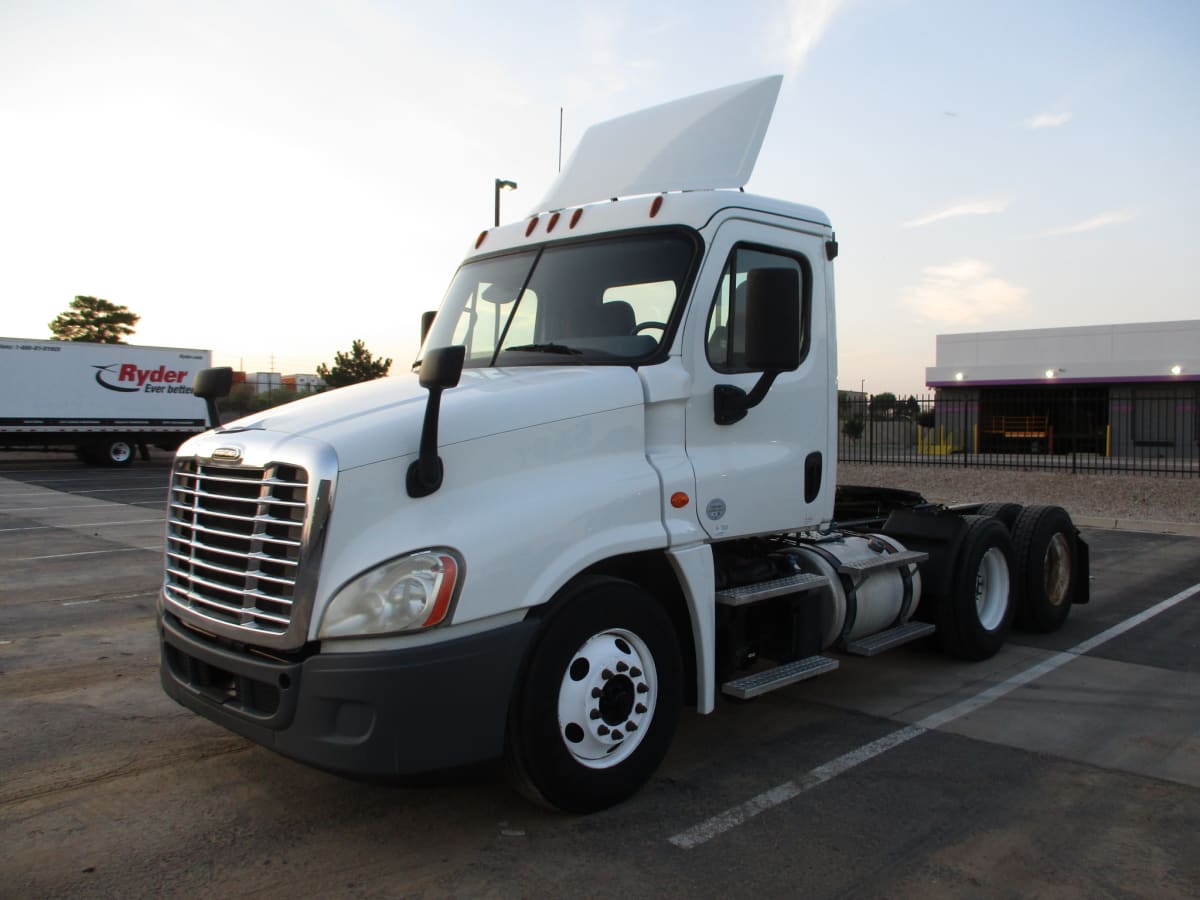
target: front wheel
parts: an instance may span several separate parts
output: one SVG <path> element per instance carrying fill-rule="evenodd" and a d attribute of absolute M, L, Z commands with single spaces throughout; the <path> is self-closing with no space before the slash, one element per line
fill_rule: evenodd
<path fill-rule="evenodd" d="M 550 613 L 533 647 L 510 713 L 506 755 L 517 786 L 545 804 L 569 812 L 584 813 L 606 808 L 631 796 L 649 779 L 667 752 L 678 718 L 682 698 L 681 659 L 675 631 L 663 608 L 639 586 L 624 580 L 604 577 L 585 580 L 569 591 Z"/>

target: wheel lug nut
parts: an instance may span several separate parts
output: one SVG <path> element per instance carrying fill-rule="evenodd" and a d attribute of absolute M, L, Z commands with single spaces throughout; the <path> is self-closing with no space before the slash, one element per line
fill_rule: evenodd
<path fill-rule="evenodd" d="M 614 741 L 622 740 L 624 736 L 620 730 L 614 730 L 612 733 L 612 737 Z"/>
<path fill-rule="evenodd" d="M 626 731 L 633 732 L 639 729 L 637 724 L 631 720 L 626 723 Z"/>
<path fill-rule="evenodd" d="M 606 668 L 602 671 L 601 676 L 603 680 L 608 680 L 612 678 L 613 672 Z"/>
<path fill-rule="evenodd" d="M 635 711 L 640 714 L 643 714 L 647 712 L 647 707 L 641 703 L 637 703 L 635 707 Z"/>
<path fill-rule="evenodd" d="M 597 687 L 593 687 L 591 691 L 591 697 L 595 699 L 599 699 L 602 695 L 601 689 Z"/>
<path fill-rule="evenodd" d="M 597 730 L 597 733 L 603 736 L 609 734 L 609 728 L 605 725 L 600 725 Z"/>
<path fill-rule="evenodd" d="M 639 683 L 636 688 L 637 693 L 642 694 L 646 693 L 649 689 L 645 683 Z"/>
<path fill-rule="evenodd" d="M 633 677 L 641 677 L 643 673 L 640 669 L 636 667 L 632 667 L 629 674 Z"/>
<path fill-rule="evenodd" d="M 589 712 L 589 717 L 593 720 L 597 719 L 601 717 L 601 713 L 598 709 L 594 709 Z"/>
<path fill-rule="evenodd" d="M 624 672 L 630 667 L 623 661 L 618 661 L 615 667 L 618 672 Z"/>

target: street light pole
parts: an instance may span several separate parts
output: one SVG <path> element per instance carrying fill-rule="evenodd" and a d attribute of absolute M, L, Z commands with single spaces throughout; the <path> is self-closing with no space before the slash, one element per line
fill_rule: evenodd
<path fill-rule="evenodd" d="M 503 180 L 498 178 L 495 179 L 494 202 L 494 225 L 499 227 L 500 221 L 500 195 L 502 190 L 515 190 L 518 186 L 515 181 Z"/>

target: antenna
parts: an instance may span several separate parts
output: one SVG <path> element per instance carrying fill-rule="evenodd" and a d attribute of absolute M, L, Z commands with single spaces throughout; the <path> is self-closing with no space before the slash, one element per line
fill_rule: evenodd
<path fill-rule="evenodd" d="M 562 156 L 563 134 L 563 107 L 560 106 L 559 138 L 558 149 L 558 172 L 561 173 L 562 169 Z"/>

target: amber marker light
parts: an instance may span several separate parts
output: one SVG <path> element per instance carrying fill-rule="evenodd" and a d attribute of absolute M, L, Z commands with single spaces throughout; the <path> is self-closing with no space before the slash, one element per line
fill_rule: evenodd
<path fill-rule="evenodd" d="M 536 227 L 538 222 L 538 217 L 533 217 L 530 221 L 527 226 L 525 233 L 526 237 L 530 236 Z"/>
<path fill-rule="evenodd" d="M 681 491 L 673 494 L 671 498 L 671 505 L 677 509 L 681 509 L 687 506 L 690 501 L 689 495 Z"/>
<path fill-rule="evenodd" d="M 442 577 L 439 582 L 438 592 L 430 614 L 421 627 L 428 627 L 439 624 L 445 617 L 449 609 L 454 589 L 458 576 L 458 567 L 454 558 L 448 555 L 438 555 L 442 568 Z"/>
<path fill-rule="evenodd" d="M 574 229 L 578 223 L 582 215 L 583 210 L 581 208 L 575 210 L 571 217 L 569 224 L 569 229 Z"/>
<path fill-rule="evenodd" d="M 560 218 L 560 214 L 556 212 L 552 214 L 552 215 L 548 223 L 547 229 L 547 233 L 552 232 L 557 224 Z"/>
<path fill-rule="evenodd" d="M 486 229 L 479 234 L 479 235 L 475 243 L 475 249 L 479 249 L 485 240 L 488 233 Z"/>
<path fill-rule="evenodd" d="M 649 217 L 653 218 L 656 217 L 660 210 L 663 202 L 663 197 L 660 195 L 655 197 L 651 205 Z"/>

